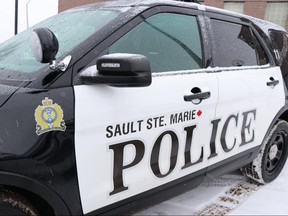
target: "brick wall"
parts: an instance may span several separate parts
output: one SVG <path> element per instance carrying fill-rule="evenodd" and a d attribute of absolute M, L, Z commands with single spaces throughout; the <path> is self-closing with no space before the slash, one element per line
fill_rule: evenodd
<path fill-rule="evenodd" d="M 264 20 L 267 2 L 288 2 L 287 0 L 204 0 L 204 4 L 206 5 L 222 8 L 224 7 L 224 2 L 244 2 L 244 14 L 256 17 Z M 285 28 L 288 30 L 288 19 L 287 19 Z"/>
<path fill-rule="evenodd" d="M 206 5 L 222 8 L 224 7 L 224 2 L 244 2 L 244 14 L 245 14 L 256 17 L 262 19 L 264 19 L 265 15 L 266 5 L 267 2 L 287 2 L 287 0 L 268 0 L 270 1 L 264 0 L 222 0 L 204 0 L 204 4 Z"/>
<path fill-rule="evenodd" d="M 106 1 L 104 0 L 59 0 L 58 9 L 59 12 L 61 12 L 70 8 L 76 7 L 82 5 L 89 4 L 97 2 Z"/>

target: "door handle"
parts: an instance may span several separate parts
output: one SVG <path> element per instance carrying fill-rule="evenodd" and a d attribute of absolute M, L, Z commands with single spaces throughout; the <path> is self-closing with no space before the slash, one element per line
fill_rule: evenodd
<path fill-rule="evenodd" d="M 191 95 L 185 95 L 184 97 L 184 101 L 191 101 L 197 99 L 203 100 L 206 99 L 210 98 L 211 94 L 209 91 L 207 92 L 202 92 Z"/>
<path fill-rule="evenodd" d="M 271 80 L 266 83 L 267 85 L 268 86 L 273 87 L 279 84 L 279 80 L 274 80 L 274 78 L 272 77 L 269 79 Z"/>

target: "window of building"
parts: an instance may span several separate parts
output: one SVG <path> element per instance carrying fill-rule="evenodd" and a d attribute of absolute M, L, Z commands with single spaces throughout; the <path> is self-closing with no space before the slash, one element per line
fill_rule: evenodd
<path fill-rule="evenodd" d="M 212 19 L 211 21 L 213 34 L 214 46 L 214 66 L 225 67 L 248 66 L 267 64 L 267 60 L 265 52 L 258 41 L 253 34 L 251 30 L 248 26 Z"/>
<path fill-rule="evenodd" d="M 235 12 L 239 13 L 243 13 L 244 11 L 244 3 L 242 2 L 224 2 L 224 9 Z"/>
<path fill-rule="evenodd" d="M 288 3 L 286 2 L 277 2 L 273 3 L 267 3 L 265 15 L 265 20 L 267 20 L 274 23 L 286 28 L 287 30 L 288 26 L 288 19 L 287 21 L 288 15 Z"/>
<path fill-rule="evenodd" d="M 126 53 L 141 54 L 147 57 L 150 61 L 152 72 L 159 72 L 197 69 L 202 68 L 202 46 L 196 17 L 192 16 L 168 13 L 162 13 L 150 17 L 127 33 L 112 45 L 109 49 L 109 53 Z"/>

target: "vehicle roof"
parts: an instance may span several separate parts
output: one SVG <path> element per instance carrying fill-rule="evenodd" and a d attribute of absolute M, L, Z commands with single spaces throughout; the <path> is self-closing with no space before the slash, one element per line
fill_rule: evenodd
<path fill-rule="evenodd" d="M 205 11 L 209 11 L 217 13 L 235 17 L 248 19 L 249 20 L 259 27 L 268 35 L 269 35 L 269 30 L 272 29 L 273 29 L 286 32 L 285 28 L 282 27 L 278 25 L 265 20 L 261 19 L 251 16 L 243 14 L 230 11 L 213 7 L 207 6 L 205 6 Z"/>
<path fill-rule="evenodd" d="M 273 29 L 286 32 L 286 30 L 282 27 L 270 22 L 250 16 L 226 10 L 204 5 L 199 3 L 179 1 L 180 0 L 111 0 L 113 1 L 108 1 L 86 5 L 78 7 L 77 8 L 97 7 L 106 8 L 114 8 L 125 7 L 125 8 L 129 7 L 133 8 L 134 7 L 138 7 L 142 6 L 147 8 L 156 6 L 165 5 L 182 7 L 198 9 L 199 10 L 212 12 L 229 16 L 231 16 L 239 18 L 244 18 L 249 20 L 259 27 L 268 35 L 269 35 L 269 29 Z"/>
<path fill-rule="evenodd" d="M 75 9 L 91 7 L 98 7 L 105 8 L 126 7 L 130 7 L 145 6 L 150 7 L 164 5 L 179 6 L 183 7 L 194 8 L 196 9 L 201 7 L 202 9 L 203 7 L 204 6 L 198 3 L 189 2 L 185 2 L 174 0 L 111 0 L 109 1 L 101 2 L 84 5 L 74 8 Z"/>

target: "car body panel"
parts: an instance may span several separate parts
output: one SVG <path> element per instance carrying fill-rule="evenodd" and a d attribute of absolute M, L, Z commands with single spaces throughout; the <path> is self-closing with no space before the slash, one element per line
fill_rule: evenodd
<path fill-rule="evenodd" d="M 287 35 L 284 29 L 275 25 L 247 16 L 192 3 L 168 0 L 127 1 L 123 0 L 89 5 L 70 10 L 65 13 L 98 9 L 119 11 L 120 15 L 59 58 L 58 62 L 69 55 L 73 57 L 65 72 L 52 70 L 47 64 L 34 73 L 24 75 L 1 68 L 0 118 L 3 125 L 0 129 L 0 188 L 7 187 L 34 194 L 49 204 L 56 215 L 98 214 L 121 211 L 125 212 L 141 200 L 159 201 L 159 196 L 166 197 L 176 194 L 176 189 L 182 191 L 196 185 L 205 178 L 224 173 L 248 164 L 255 158 L 268 131 L 279 118 L 288 120 L 286 101 L 287 90 L 285 82 L 287 49 L 285 42 L 282 47 L 274 41 L 273 31 Z M 91 68 L 95 73 L 97 58 L 109 53 L 112 45 L 139 24 L 158 14 L 165 13 L 192 16 L 196 17 L 202 49 L 202 68 L 190 70 L 167 70 L 152 74 L 152 84 L 147 87 L 115 87 L 103 84 L 86 85 L 80 81 L 81 71 Z M 211 18 L 247 26 L 259 41 L 266 53 L 267 64 L 238 67 L 219 67 L 216 63 L 221 54 L 215 51 L 217 46 L 211 25 Z M 203 92 L 210 92 L 206 99 L 185 101 L 185 96 Z M 49 127 L 42 127 L 45 120 L 51 123 Z M 267 85 L 274 80 L 280 81 L 275 85 Z"/>
<path fill-rule="evenodd" d="M 184 137 L 193 135 L 185 135 L 191 126 L 197 128 L 193 137 L 193 146 L 191 152 L 192 163 L 200 159 L 202 143 L 209 143 L 209 137 L 204 135 L 209 128 L 209 121 L 214 118 L 217 98 L 217 84 L 216 75 L 205 73 L 183 73 L 157 77 L 153 76 L 153 84 L 145 88 L 129 88 L 125 89 L 105 86 L 75 86 L 76 109 L 75 116 L 76 136 L 75 140 L 77 165 L 83 209 L 85 213 L 95 209 L 129 197 L 172 181 L 196 171 L 202 169 L 206 166 L 207 160 L 183 170 L 185 154 L 185 144 L 189 138 Z M 195 105 L 191 102 L 185 102 L 183 98 L 185 94 L 191 94 L 190 90 L 196 86 L 209 90 L 214 93 L 209 100 L 203 101 L 200 105 Z M 141 157 L 140 161 L 127 170 L 121 169 L 131 163 L 137 157 Z M 121 173 L 122 185 L 117 178 L 121 177 L 113 173 L 113 169 Z M 115 154 L 121 157 L 121 145 L 125 145 L 122 159 L 115 156 Z M 99 105 L 107 108 L 101 110 L 94 109 Z M 208 77 L 215 80 L 208 85 L 207 81 Z M 160 174 L 154 166 L 159 162 Z M 123 161 L 122 165 L 115 161 L 117 159 Z"/>

